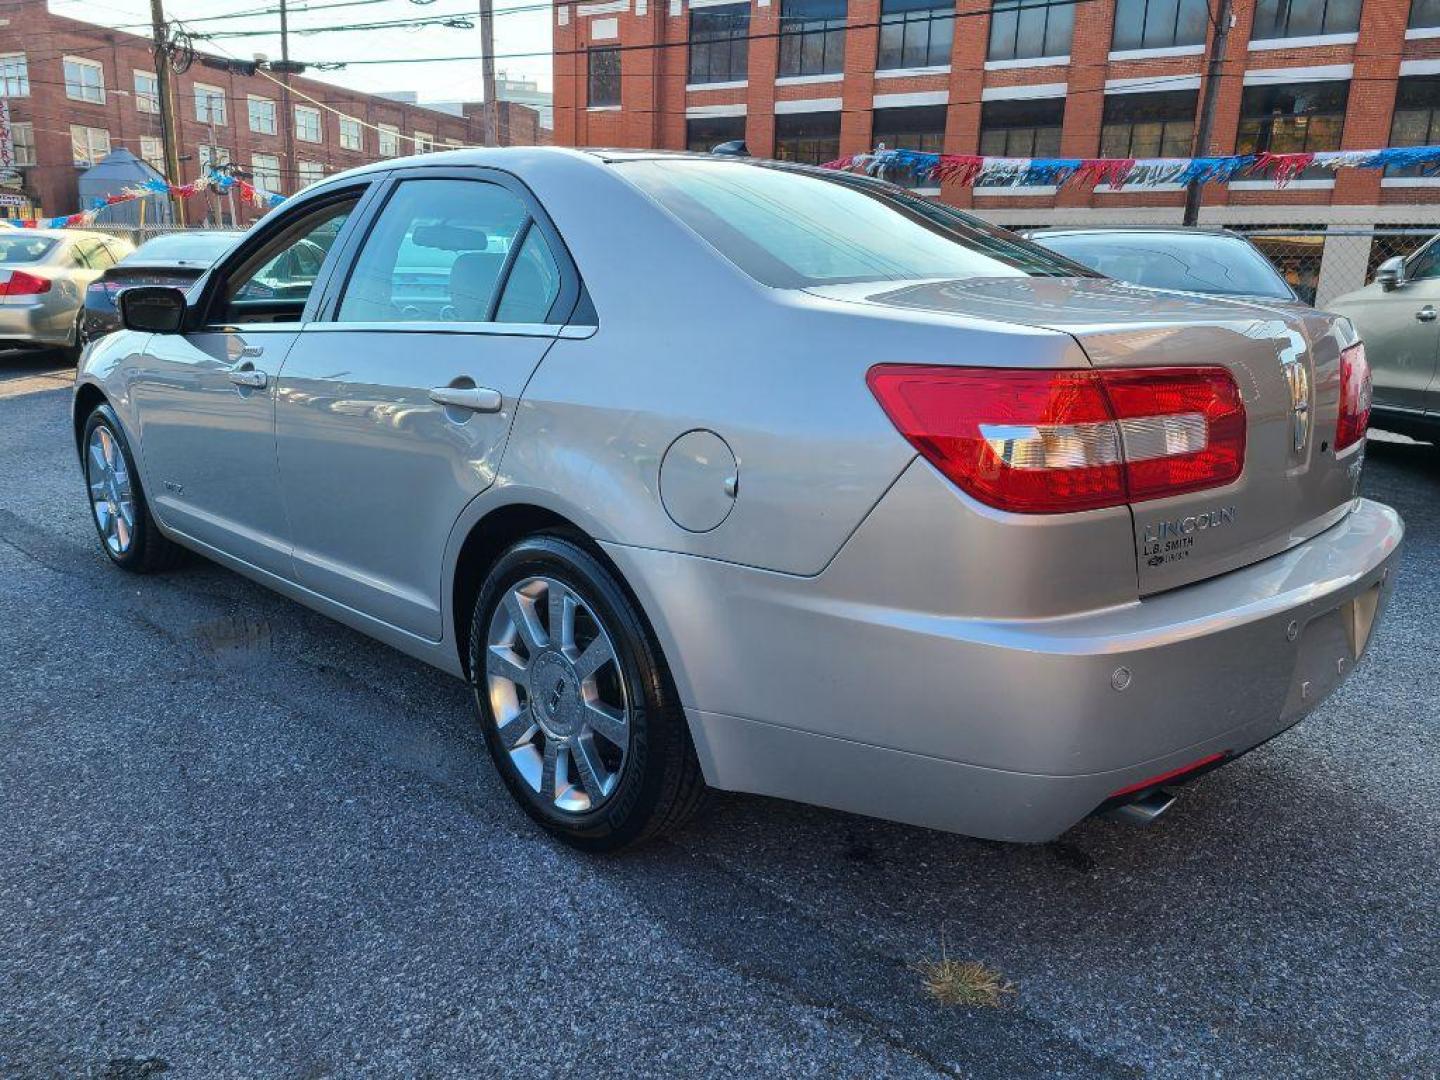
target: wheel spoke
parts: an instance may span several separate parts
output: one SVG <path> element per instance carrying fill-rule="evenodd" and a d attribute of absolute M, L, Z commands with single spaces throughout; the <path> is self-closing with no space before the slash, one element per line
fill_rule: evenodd
<path fill-rule="evenodd" d="M 543 766 L 539 793 L 543 799 L 553 804 L 556 800 L 558 795 L 557 786 L 557 775 L 561 750 L 559 743 L 553 739 L 547 739 L 544 751 Z"/>
<path fill-rule="evenodd" d="M 601 703 L 592 701 L 586 703 L 585 721 L 590 729 L 621 749 L 628 749 L 628 725 L 625 715 L 621 712 Z"/>
<path fill-rule="evenodd" d="M 594 639 L 575 662 L 576 673 L 582 679 L 589 679 L 608 662 L 614 659 L 614 653 L 605 635 L 601 634 Z"/>
<path fill-rule="evenodd" d="M 506 595 L 505 607 L 521 639 L 533 655 L 543 649 L 545 642 L 545 637 L 538 621 L 532 600 L 513 590 Z"/>
<path fill-rule="evenodd" d="M 116 443 L 108 429 L 104 427 L 99 427 L 100 439 L 104 459 L 108 467 L 113 471 L 116 463 Z"/>
<path fill-rule="evenodd" d="M 523 683 L 527 674 L 527 665 L 519 659 L 510 647 L 503 645 L 491 645 L 487 651 L 486 665 L 487 673 L 517 683 Z"/>
<path fill-rule="evenodd" d="M 108 474 L 110 467 L 109 463 L 106 459 L 101 440 L 92 439 L 90 446 L 90 453 L 94 466 L 99 470 L 102 477 Z"/>
<path fill-rule="evenodd" d="M 574 646 L 574 621 L 576 606 L 575 598 L 565 586 L 552 579 L 547 579 L 547 588 L 549 631 L 549 643 L 552 648 L 569 649 Z"/>
<path fill-rule="evenodd" d="M 132 530 L 122 515 L 116 514 L 113 519 L 114 523 L 116 540 L 120 551 L 128 548 L 132 534 Z"/>
<path fill-rule="evenodd" d="M 591 741 L 587 739 L 580 739 L 571 744 L 571 757 L 578 769 L 582 786 L 589 795 L 593 804 L 597 803 L 609 794 L 606 782 L 606 772 Z"/>
<path fill-rule="evenodd" d="M 92 481 L 89 486 L 92 498 L 92 502 L 105 502 L 108 496 L 108 488 L 105 481 L 103 479 Z"/>
<path fill-rule="evenodd" d="M 513 750 L 531 739 L 536 729 L 533 718 L 528 708 L 521 708 L 509 719 L 498 725 L 497 730 L 499 737 L 507 750 Z"/>

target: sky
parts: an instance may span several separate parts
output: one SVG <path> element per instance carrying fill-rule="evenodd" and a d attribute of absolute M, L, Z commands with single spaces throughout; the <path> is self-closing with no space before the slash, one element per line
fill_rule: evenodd
<path fill-rule="evenodd" d="M 483 95 L 480 60 L 438 62 L 434 57 L 481 55 L 477 0 L 372 0 L 324 12 L 307 10 L 335 4 L 337 0 L 289 0 L 290 56 L 296 61 L 421 60 L 426 62 L 364 64 L 334 71 L 308 71 L 306 76 L 367 92 L 417 91 L 421 101 L 479 100 Z M 279 58 L 278 0 L 165 0 L 166 19 L 183 24 L 194 34 L 258 30 L 262 36 L 217 37 L 212 41 L 197 41 L 198 49 L 248 59 L 257 53 Z M 494 0 L 496 69 L 515 78 L 535 78 L 545 90 L 551 86 L 551 7 L 542 0 Z M 51 12 L 138 33 L 149 33 L 149 0 L 48 0 Z M 475 28 L 407 27 L 343 32 L 337 29 L 346 25 L 468 15 Z M 218 18 L 239 12 L 265 12 L 245 18 Z M 506 58 L 505 53 L 537 53 L 542 55 Z"/>

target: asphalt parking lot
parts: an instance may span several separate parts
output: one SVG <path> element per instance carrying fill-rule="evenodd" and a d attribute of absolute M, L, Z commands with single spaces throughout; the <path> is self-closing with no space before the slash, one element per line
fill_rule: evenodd
<path fill-rule="evenodd" d="M 1014 1077 L 1416 1077 L 1440 1075 L 1440 456 L 1424 445 L 1372 444 L 1366 493 L 1398 506 L 1410 526 L 1401 578 L 1389 616 L 1357 674 L 1314 717 L 1245 759 L 1192 785 L 1166 820 L 1148 831 L 1093 820 L 1046 847 L 1003 846 L 756 798 L 724 797 L 681 837 L 617 859 L 584 858 L 536 834 L 491 772 L 461 684 L 199 560 L 162 578 L 138 579 L 114 571 L 97 548 L 68 431 L 69 373 L 34 358 L 0 356 L 0 950 L 0 1077 L 580 1075 Z M 945 1009 L 926 998 L 912 964 L 941 955 L 984 960 L 1017 987 L 1001 1009 Z"/>

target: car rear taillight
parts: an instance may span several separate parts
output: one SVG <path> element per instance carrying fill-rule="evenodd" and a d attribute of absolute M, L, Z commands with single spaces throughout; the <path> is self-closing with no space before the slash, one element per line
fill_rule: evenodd
<path fill-rule="evenodd" d="M 1369 423 L 1372 395 L 1372 377 L 1363 343 L 1357 343 L 1342 351 L 1340 359 L 1341 384 L 1339 410 L 1334 448 L 1337 454 L 1365 438 Z"/>
<path fill-rule="evenodd" d="M 17 270 L 12 272 L 9 280 L 0 286 L 0 295 L 7 296 L 19 296 L 38 295 L 48 292 L 51 287 L 51 281 L 23 271 Z"/>
<path fill-rule="evenodd" d="M 1224 368 L 1140 368 L 1109 371 L 1002 369 L 883 364 L 870 369 L 866 382 L 893 423 L 923 456 L 964 491 L 988 505 L 1018 513 L 1058 513 L 1114 506 L 1221 486 L 1237 478 L 1243 467 L 1246 435 L 1245 411 L 1234 379 Z"/>
<path fill-rule="evenodd" d="M 91 283 L 87 288 L 87 295 L 106 296 L 112 300 L 116 298 L 125 286 L 117 282 L 111 281 L 98 280 Z"/>

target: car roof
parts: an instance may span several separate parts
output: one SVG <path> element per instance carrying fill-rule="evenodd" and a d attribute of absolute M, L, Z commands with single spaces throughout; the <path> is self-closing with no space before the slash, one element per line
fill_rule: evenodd
<path fill-rule="evenodd" d="M 1021 230 L 1028 237 L 1067 235 L 1141 235 L 1156 234 L 1201 235 L 1249 240 L 1243 234 L 1227 228 L 1216 226 L 1191 226 L 1162 224 L 1151 226 L 1106 225 L 1088 226 L 1052 226 Z"/>

